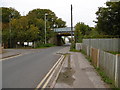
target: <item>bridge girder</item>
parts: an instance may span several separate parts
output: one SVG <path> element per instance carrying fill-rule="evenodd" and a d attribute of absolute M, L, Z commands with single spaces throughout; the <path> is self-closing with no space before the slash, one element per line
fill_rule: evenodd
<path fill-rule="evenodd" d="M 57 35 L 62 36 L 71 36 L 71 32 L 57 32 Z M 74 31 L 72 34 L 74 35 Z"/>

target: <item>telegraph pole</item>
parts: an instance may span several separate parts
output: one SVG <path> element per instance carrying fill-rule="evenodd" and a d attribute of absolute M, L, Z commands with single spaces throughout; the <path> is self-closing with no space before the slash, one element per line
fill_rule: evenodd
<path fill-rule="evenodd" d="M 71 40 L 73 43 L 73 17 L 72 10 L 73 8 L 71 3 Z"/>

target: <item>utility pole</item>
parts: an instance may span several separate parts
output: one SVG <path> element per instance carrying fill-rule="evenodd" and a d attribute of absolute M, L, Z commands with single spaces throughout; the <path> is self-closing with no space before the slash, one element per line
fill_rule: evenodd
<path fill-rule="evenodd" d="M 71 3 L 71 40 L 73 43 L 73 17 L 72 10 L 73 8 Z"/>

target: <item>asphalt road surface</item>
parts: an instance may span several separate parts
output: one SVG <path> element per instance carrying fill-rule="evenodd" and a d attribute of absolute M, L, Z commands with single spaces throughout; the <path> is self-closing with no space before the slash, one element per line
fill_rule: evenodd
<path fill-rule="evenodd" d="M 38 52 L 30 53 L 20 56 L 6 60 L 3 60 L 2 63 L 2 88 L 35 88 L 44 77 L 47 73 L 52 67 L 55 63 L 60 57 L 60 55 L 56 53 L 63 48 L 65 47 L 63 46 L 59 46 L 61 47 L 53 47 L 45 49 L 42 49 Z"/>

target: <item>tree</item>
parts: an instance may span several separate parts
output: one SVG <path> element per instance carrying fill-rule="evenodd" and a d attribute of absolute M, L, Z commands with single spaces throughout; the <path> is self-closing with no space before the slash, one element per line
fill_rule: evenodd
<path fill-rule="evenodd" d="M 55 14 L 55 13 L 48 9 L 36 9 L 29 11 L 30 12 L 26 15 L 30 18 L 33 19 L 40 19 L 45 20 L 45 14 L 49 14 L 47 16 L 47 21 L 50 25 L 50 28 L 52 28 L 54 24 L 54 23 L 57 18 Z"/>
<path fill-rule="evenodd" d="M 57 28 L 61 28 L 66 27 L 66 22 L 64 21 L 60 18 L 58 18 L 55 22 Z"/>
<path fill-rule="evenodd" d="M 13 8 L 1 7 L 0 10 L 2 10 L 2 15 L 0 17 L 2 17 L 2 23 L 9 23 L 11 21 L 9 20 L 15 18 L 15 19 L 20 17 L 20 13 L 16 10 Z"/>
<path fill-rule="evenodd" d="M 10 38 L 9 29 L 5 29 L 7 30 L 3 30 L 2 33 L 2 42 L 5 47 L 8 47 L 9 39 Z"/>
<path fill-rule="evenodd" d="M 3 36 L 2 34 L 3 38 L 3 42 L 5 45 L 10 43 L 10 38 L 12 41 L 11 40 L 12 44 L 12 47 L 15 47 L 17 43 L 18 42 L 22 42 L 20 43 L 27 42 L 32 41 L 30 42 L 36 41 L 40 39 L 39 36 L 40 38 L 40 31 L 37 26 L 30 24 L 29 26 L 29 18 L 28 20 L 26 16 L 22 16 L 22 17 L 18 19 L 13 19 L 10 23 L 11 27 L 12 28 L 9 29 L 3 30 Z M 11 29 L 11 32 L 10 34 L 10 30 Z"/>
<path fill-rule="evenodd" d="M 106 35 L 120 35 L 120 2 L 107 2 L 106 5 L 108 7 L 100 7 L 98 11 L 96 12 L 97 18 L 97 22 L 96 20 L 97 26 L 96 27 L 99 32 L 100 33 Z"/>
<path fill-rule="evenodd" d="M 30 27 L 26 32 L 26 41 L 28 42 L 29 41 L 33 42 L 38 40 L 40 38 L 38 38 L 40 33 L 39 29 L 36 27 L 32 25 Z"/>
<path fill-rule="evenodd" d="M 16 33 L 14 35 L 15 38 L 16 36 L 16 41 L 13 37 L 13 40 L 15 40 L 15 42 L 20 41 L 20 42 L 29 41 L 35 41 L 39 39 L 38 36 L 39 38 L 40 31 L 36 25 L 29 24 L 29 19 L 25 16 L 22 17 L 18 19 L 15 19 L 10 22 L 12 27 L 12 33 Z"/>
<path fill-rule="evenodd" d="M 57 17 L 55 14 L 55 13 L 48 9 L 35 9 L 31 11 L 30 11 L 27 16 L 31 18 L 35 19 L 35 18 L 44 20 L 45 18 L 45 14 L 47 14 L 46 18 L 47 16 L 47 23 L 49 23 L 49 28 L 54 28 L 54 24 L 56 28 L 59 28 L 66 27 L 66 22 L 62 20 L 62 19 Z"/>
<path fill-rule="evenodd" d="M 75 30 L 75 39 L 77 43 L 82 42 L 82 38 L 83 36 L 80 31 L 81 30 Z"/>
<path fill-rule="evenodd" d="M 75 29 L 75 30 L 79 31 L 78 30 L 80 31 L 82 35 L 89 35 L 89 34 L 91 30 L 91 28 L 87 25 L 85 25 L 82 21 L 80 24 L 80 22 L 76 24 Z"/>
<path fill-rule="evenodd" d="M 82 22 L 80 22 L 76 24 L 75 27 L 75 38 L 76 42 L 82 42 L 83 37 L 88 36 L 92 30 L 92 28 L 87 25 L 86 25 Z"/>
<path fill-rule="evenodd" d="M 83 38 L 99 38 L 100 35 L 96 29 L 97 28 L 91 27 L 92 30 L 90 31 L 89 35 L 88 35 Z"/>

